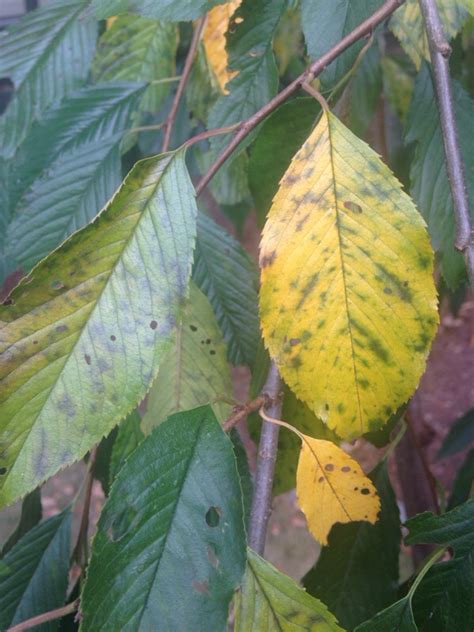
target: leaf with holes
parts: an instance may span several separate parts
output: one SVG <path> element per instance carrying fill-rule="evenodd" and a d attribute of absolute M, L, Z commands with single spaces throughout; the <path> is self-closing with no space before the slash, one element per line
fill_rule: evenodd
<path fill-rule="evenodd" d="M 118 475 L 100 517 L 81 602 L 83 618 L 81 630 L 205 630 L 225 630 L 230 600 L 241 579 L 245 564 L 245 540 L 242 497 L 231 441 L 222 430 L 208 406 L 172 416 L 143 441 L 130 457 Z"/>
<path fill-rule="evenodd" d="M 82 14 L 87 4 L 86 0 L 53 0 L 40 9 L 26 15 L 16 24 L 9 28 L 5 36 L 0 38 L 0 77 L 10 77 L 16 91 L 4 115 L 0 119 L 0 136 L 2 140 L 0 154 L 10 159 L 26 134 L 33 121 L 39 118 L 48 106 L 82 84 L 88 76 L 90 62 L 93 56 L 97 34 L 97 22 L 84 18 Z"/>
<path fill-rule="evenodd" d="M 218 421 L 222 423 L 230 413 L 233 396 L 231 378 L 226 356 L 226 348 L 214 314 L 207 298 L 195 285 L 191 283 L 189 299 L 183 309 L 183 313 L 175 335 L 174 343 L 163 359 L 157 377 L 148 396 L 147 410 L 142 423 L 143 430 L 148 433 L 173 413 L 192 409 L 206 404 L 210 404 Z"/>
<path fill-rule="evenodd" d="M 113 199 L 96 220 L 41 262 L 17 288 L 0 311 L 1 390 L 0 445 L 0 465 L 5 473 L 0 478 L 0 506 L 15 500 L 63 467 L 81 457 L 143 398 L 155 376 L 162 358 L 170 346 L 179 317 L 181 304 L 187 292 L 195 236 L 196 208 L 193 189 L 184 162 L 184 151 L 142 161 L 136 164 Z"/>
<path fill-rule="evenodd" d="M 332 526 L 337 523 L 346 523 L 363 520 L 375 524 L 380 508 L 380 500 L 372 481 L 366 477 L 359 464 L 342 450 L 330 441 L 315 439 L 304 434 L 298 464 L 296 490 L 299 504 L 306 516 L 309 529 L 316 539 L 324 545 L 328 543 L 327 538 Z"/>
<path fill-rule="evenodd" d="M 294 159 L 282 180 L 263 232 L 260 255 L 261 272 L 260 312 L 265 343 L 287 384 L 314 412 L 343 438 L 351 438 L 381 427 L 414 390 L 424 369 L 429 348 L 438 322 L 436 292 L 432 277 L 433 255 L 423 220 L 397 180 L 374 152 L 327 111 Z"/>
<path fill-rule="evenodd" d="M 226 92 L 225 85 L 237 73 L 229 71 L 226 47 L 226 35 L 231 17 L 241 2 L 241 0 L 233 0 L 225 4 L 214 7 L 208 14 L 202 40 L 209 65 L 215 76 L 222 92 Z"/>
<path fill-rule="evenodd" d="M 235 632 L 245 632 L 265 630 L 271 631 L 292 632 L 296 630 L 304 630 L 308 632 L 337 632 L 342 631 L 333 615 L 329 612 L 324 604 L 311 596 L 298 586 L 294 580 L 280 572 L 250 549 L 247 549 L 247 566 L 241 589 L 237 595 L 235 611 Z"/>

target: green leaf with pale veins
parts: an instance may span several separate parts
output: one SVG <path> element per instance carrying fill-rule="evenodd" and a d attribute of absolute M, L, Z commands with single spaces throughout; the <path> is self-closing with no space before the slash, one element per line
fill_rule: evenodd
<path fill-rule="evenodd" d="M 113 482 L 127 459 L 144 439 L 144 435 L 141 429 L 141 417 L 137 410 L 131 412 L 120 424 L 111 451 L 109 466 L 109 486 Z"/>
<path fill-rule="evenodd" d="M 0 507 L 23 495 L 60 469 L 82 456 L 141 400 L 151 385 L 163 356 L 170 347 L 179 316 L 181 304 L 187 292 L 195 237 L 196 208 L 193 189 L 184 162 L 184 151 L 137 162 L 113 199 L 96 221 L 77 233 L 33 270 L 29 278 L 20 284 L 0 311 L 1 390 L 0 445 Z"/>
<path fill-rule="evenodd" d="M 367 18 L 382 4 L 382 0 L 339 0 L 335 2 L 331 0 L 302 0 L 301 7 L 301 23 L 306 42 L 308 53 L 312 60 L 316 60 L 330 49 L 346 35 Z M 329 86 L 336 83 L 350 70 L 363 46 L 362 41 L 351 46 L 334 61 L 329 66 L 321 75 L 321 79 L 324 85 Z"/>
<path fill-rule="evenodd" d="M 406 144 L 415 143 L 415 155 L 410 168 L 411 192 L 417 205 L 427 222 L 434 249 L 441 253 L 443 277 L 451 288 L 456 288 L 465 276 L 465 267 L 462 255 L 454 249 L 455 230 L 454 211 L 448 177 L 444 161 L 444 147 L 430 71 L 426 63 L 421 69 L 415 84 L 415 89 L 407 120 L 405 139 Z M 464 163 L 467 188 L 470 200 L 474 200 L 474 144 L 472 140 L 472 128 L 474 117 L 474 102 L 457 82 L 453 80 L 452 85 L 460 148 Z M 471 205 L 471 215 L 474 222 L 474 206 Z"/>
<path fill-rule="evenodd" d="M 252 366 L 260 337 L 258 311 L 258 273 L 255 265 L 239 243 L 222 228 L 206 215 L 199 213 L 197 227 L 197 238 L 193 274 L 193 280 L 209 299 L 226 342 L 229 361 L 236 365 L 245 364 Z"/>
<path fill-rule="evenodd" d="M 125 132 L 131 125 L 131 117 L 144 91 L 144 85 L 118 82 L 80 89 L 47 112 L 40 122 L 34 124 L 12 161 L 11 170 L 16 175 L 5 180 L 5 186 L 9 193 L 9 223 L 5 238 L 10 271 L 20 266 L 26 271 L 73 233 L 93 219 L 121 184 L 120 144 Z"/>
<path fill-rule="evenodd" d="M 183 21 L 192 20 L 202 15 L 214 6 L 224 3 L 229 0 L 92 0 L 91 5 L 91 10 L 98 19 L 102 19 L 129 11 L 140 14 L 145 17 L 160 19 L 166 21 Z"/>
<path fill-rule="evenodd" d="M 280 572 L 250 549 L 247 549 L 247 567 L 240 592 L 237 594 L 235 610 L 235 632 L 263 631 L 274 632 L 295 632 L 300 629 L 309 632 L 320 632 L 341 631 L 342 629 L 323 603 L 309 595 L 294 582 L 294 580 Z"/>
<path fill-rule="evenodd" d="M 142 422 L 143 430 L 148 433 L 173 413 L 192 409 L 206 404 L 210 404 L 217 419 L 221 424 L 230 413 L 233 396 L 230 372 L 226 356 L 226 347 L 210 304 L 207 297 L 191 282 L 189 299 L 183 309 L 183 313 L 175 335 L 174 343 L 163 359 L 157 377 L 148 396 L 147 410 Z"/>
<path fill-rule="evenodd" d="M 119 473 L 100 517 L 81 603 L 83 617 L 81 630 L 170 630 L 207 630 L 218 632 L 226 630 L 229 603 L 244 571 L 245 561 L 245 539 L 241 491 L 231 442 L 222 430 L 209 407 L 202 407 L 191 411 L 173 415 L 140 444 Z"/>
<path fill-rule="evenodd" d="M 0 574 L 0 629 L 4 630 L 25 620 L 63 605 L 66 597 L 69 565 L 71 517 L 70 511 L 67 510 L 35 526 L 21 539 L 14 546 L 2 559 L 2 568 Z M 52 632 L 57 629 L 58 620 L 34 628 L 43 632 Z"/>
<path fill-rule="evenodd" d="M 178 41 L 177 25 L 133 15 L 120 15 L 99 39 L 97 52 L 92 65 L 92 75 L 95 82 L 99 82 L 115 80 L 140 81 L 149 82 L 169 78 L 175 74 L 175 58 Z M 141 102 L 141 109 L 151 112 L 158 110 L 169 91 L 171 83 L 156 83 L 148 87 Z"/>
<path fill-rule="evenodd" d="M 45 109 L 56 100 L 61 98 L 84 82 L 89 72 L 89 65 L 93 55 L 97 34 L 97 23 L 93 20 L 87 19 L 82 15 L 87 4 L 86 0 L 52 0 L 43 7 L 24 16 L 20 21 L 9 28 L 4 36 L 0 38 L 0 77 L 9 77 L 15 86 L 14 95 L 5 113 L 0 119 L 0 135 L 2 139 L 0 154 L 8 158 L 12 156 L 16 148 L 24 138 L 33 121 L 41 116 Z"/>
<path fill-rule="evenodd" d="M 329 535 L 329 545 L 324 547 L 315 567 L 304 577 L 304 585 L 309 592 L 323 601 L 338 618 L 342 625 L 351 630 L 364 621 L 395 601 L 398 588 L 398 569 L 401 535 L 399 513 L 396 499 L 389 480 L 386 463 L 382 462 L 370 475 L 381 500 L 381 512 L 376 523 L 361 522 L 334 525 Z"/>

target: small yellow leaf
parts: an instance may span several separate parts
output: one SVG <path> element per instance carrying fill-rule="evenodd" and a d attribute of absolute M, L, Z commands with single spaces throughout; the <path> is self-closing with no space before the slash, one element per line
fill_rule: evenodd
<path fill-rule="evenodd" d="M 208 13 L 207 20 L 203 35 L 203 41 L 204 47 L 208 61 L 216 77 L 222 92 L 226 92 L 225 87 L 229 80 L 238 73 L 229 71 L 228 66 L 228 58 L 226 48 L 226 39 L 225 35 L 228 29 L 230 19 L 240 4 L 242 0 L 233 0 L 230 2 L 216 6 Z"/>
<path fill-rule="evenodd" d="M 330 441 L 314 439 L 304 435 L 297 471 L 297 495 L 299 504 L 307 519 L 308 527 L 315 538 L 323 545 L 327 544 L 327 537 L 334 523 L 346 523 L 354 521 L 367 521 L 375 524 L 380 508 L 380 501 L 375 488 L 371 481 L 366 477 L 359 464 L 342 450 Z"/>

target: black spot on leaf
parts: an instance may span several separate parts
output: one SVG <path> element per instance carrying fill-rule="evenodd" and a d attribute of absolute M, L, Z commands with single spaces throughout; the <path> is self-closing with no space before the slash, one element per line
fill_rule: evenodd
<path fill-rule="evenodd" d="M 218 526 L 220 522 L 221 512 L 222 514 L 220 507 L 211 506 L 206 513 L 205 518 L 206 522 L 209 527 L 213 528 Z"/>
<path fill-rule="evenodd" d="M 85 360 L 88 365 L 91 365 L 91 356 L 89 354 L 85 354 L 84 357 Z"/>
<path fill-rule="evenodd" d="M 342 472 L 349 472 L 351 468 L 348 466 L 343 466 L 341 469 Z"/>
<path fill-rule="evenodd" d="M 149 325 L 152 330 L 155 330 L 157 328 L 158 324 L 156 320 L 152 320 Z"/>
<path fill-rule="evenodd" d="M 362 488 L 360 491 L 362 495 L 368 495 L 370 494 L 370 490 L 367 488 Z"/>
<path fill-rule="evenodd" d="M 362 213 L 362 209 L 360 205 L 351 201 L 345 201 L 343 205 L 345 208 L 353 212 L 358 213 Z"/>
<path fill-rule="evenodd" d="M 7 468 L 5 467 L 0 467 L 0 475 L 5 475 L 7 471 Z"/>
<path fill-rule="evenodd" d="M 334 469 L 334 465 L 330 463 L 329 463 L 325 465 L 325 470 L 328 471 L 333 471 Z"/>
<path fill-rule="evenodd" d="M 197 327 L 193 325 L 190 325 L 190 330 L 194 332 L 197 331 Z"/>

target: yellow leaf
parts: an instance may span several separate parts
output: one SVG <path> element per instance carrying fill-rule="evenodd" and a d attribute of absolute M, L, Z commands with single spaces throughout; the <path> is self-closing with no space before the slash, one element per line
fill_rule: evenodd
<path fill-rule="evenodd" d="M 221 90 L 226 93 L 225 87 L 229 80 L 238 73 L 229 71 L 228 66 L 228 58 L 226 48 L 226 39 L 225 35 L 228 29 L 230 19 L 240 4 L 242 0 L 233 0 L 225 4 L 218 5 L 209 11 L 206 24 L 203 35 L 203 41 L 204 47 L 208 61 L 218 81 Z"/>
<path fill-rule="evenodd" d="M 424 222 L 411 200 L 401 189 L 401 185 L 373 151 L 330 113 L 323 113 L 320 122 L 292 161 L 275 196 L 262 237 L 260 257 L 261 274 L 260 311 L 265 344 L 287 384 L 310 408 L 342 438 L 351 438 L 382 427 L 391 415 L 413 392 L 424 369 L 428 352 L 438 321 L 436 292 L 432 276 L 433 255 Z"/>
<path fill-rule="evenodd" d="M 380 508 L 380 501 L 375 488 L 371 481 L 365 475 L 358 463 L 330 441 L 314 439 L 304 435 L 297 471 L 297 494 L 299 505 L 306 516 L 309 530 L 322 545 L 327 544 L 327 537 L 334 523 L 346 523 L 354 521 L 368 521 L 375 524 Z"/>

